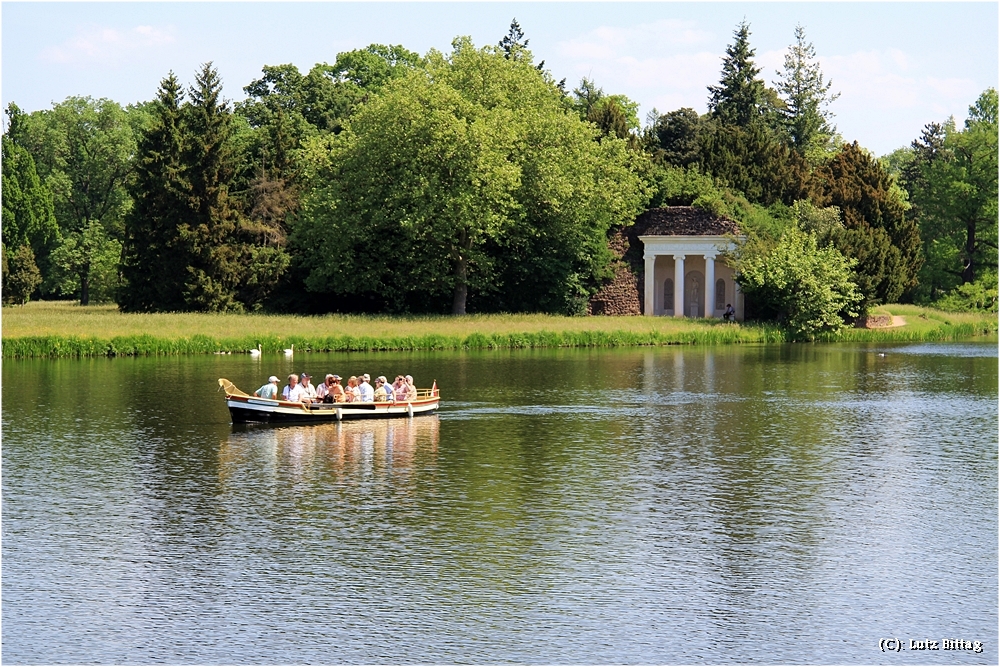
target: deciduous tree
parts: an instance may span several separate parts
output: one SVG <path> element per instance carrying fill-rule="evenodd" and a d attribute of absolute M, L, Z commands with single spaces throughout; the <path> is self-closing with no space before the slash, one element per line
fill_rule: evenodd
<path fill-rule="evenodd" d="M 785 325 L 795 340 L 812 340 L 820 333 L 840 331 L 845 324 L 858 316 L 862 297 L 852 280 L 851 268 L 855 261 L 846 258 L 831 246 L 819 247 L 815 237 L 793 226 L 789 227 L 775 246 L 756 243 L 753 239 L 741 245 L 737 252 L 737 279 L 741 289 L 753 303 L 759 315 L 766 319 L 775 319 Z"/>
<path fill-rule="evenodd" d="M 917 211 L 921 233 L 927 244 L 928 265 L 924 275 L 933 286 L 942 291 L 974 282 L 983 269 L 997 269 L 998 140 L 997 93 L 993 88 L 983 92 L 972 107 L 962 130 L 956 129 L 954 122 L 928 125 L 921 137 L 913 142 L 913 162 L 905 172 L 906 185 Z"/>

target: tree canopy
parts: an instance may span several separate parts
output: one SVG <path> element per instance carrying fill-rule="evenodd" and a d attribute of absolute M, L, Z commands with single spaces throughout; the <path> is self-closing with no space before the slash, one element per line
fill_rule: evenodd
<path fill-rule="evenodd" d="M 314 142 L 310 149 L 316 165 L 315 196 L 308 197 L 294 235 L 298 247 L 318 250 L 307 255 L 308 289 L 338 294 L 366 292 L 389 308 L 442 310 L 447 297 L 453 313 L 465 313 L 470 292 L 482 296 L 497 290 L 498 276 L 513 282 L 526 279 L 497 261 L 514 246 L 529 253 L 558 248 L 554 285 L 533 280 L 535 290 L 560 294 L 563 310 L 571 282 L 579 291 L 601 266 L 608 226 L 637 213 L 642 202 L 641 183 L 628 169 L 629 151 L 619 139 L 596 142 L 596 132 L 564 109 L 558 89 L 533 66 L 529 56 L 509 60 L 498 47 L 476 48 L 465 39 L 456 41 L 451 54 L 430 53 L 427 68 L 394 82 L 356 113 L 345 132 L 334 139 Z M 518 259 L 530 262 L 533 253 Z"/>

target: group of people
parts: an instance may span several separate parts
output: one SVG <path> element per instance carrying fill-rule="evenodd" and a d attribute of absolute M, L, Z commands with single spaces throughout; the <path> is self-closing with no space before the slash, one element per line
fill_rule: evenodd
<path fill-rule="evenodd" d="M 370 382 L 370 375 L 350 376 L 345 386 L 341 384 L 342 378 L 335 374 L 327 374 L 323 382 L 317 387 L 312 386 L 310 374 L 304 372 L 299 375 L 295 374 L 288 375 L 288 383 L 280 392 L 281 400 L 304 403 L 403 402 L 417 400 L 417 390 L 410 375 L 399 375 L 391 385 L 384 375 L 376 378 L 374 388 Z M 258 398 L 279 399 L 278 377 L 272 375 L 268 378 L 268 382 L 253 393 Z"/>

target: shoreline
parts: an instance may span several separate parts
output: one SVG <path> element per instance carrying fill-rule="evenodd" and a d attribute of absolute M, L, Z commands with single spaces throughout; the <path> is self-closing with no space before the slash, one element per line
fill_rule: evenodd
<path fill-rule="evenodd" d="M 15 359 L 190 355 L 195 354 L 245 354 L 260 345 L 264 354 L 279 354 L 293 344 L 297 352 L 364 352 L 570 348 L 610 348 L 679 345 L 776 344 L 789 342 L 786 332 L 774 324 L 729 324 L 714 320 L 631 317 L 570 317 L 539 315 L 472 315 L 459 318 L 443 316 L 325 315 L 321 316 L 187 313 L 122 314 L 113 305 L 81 307 L 67 302 L 35 302 L 23 307 L 3 308 L 2 359 Z M 876 309 L 881 312 L 906 319 L 906 325 L 872 329 L 849 329 L 817 337 L 816 342 L 874 342 L 879 343 L 962 340 L 997 336 L 996 316 L 945 312 L 909 305 L 893 305 Z"/>

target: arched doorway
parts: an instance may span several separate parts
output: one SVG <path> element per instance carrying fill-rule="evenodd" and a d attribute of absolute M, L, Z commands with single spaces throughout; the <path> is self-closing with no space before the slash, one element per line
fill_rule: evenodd
<path fill-rule="evenodd" d="M 690 271 L 685 275 L 684 290 L 684 306 L 683 315 L 687 317 L 704 317 L 704 295 L 705 286 L 704 275 L 699 271 Z"/>

